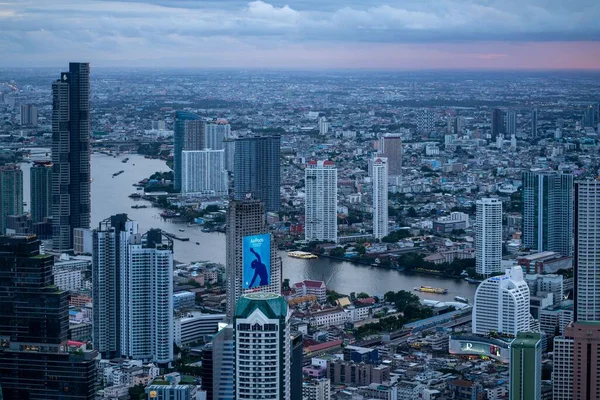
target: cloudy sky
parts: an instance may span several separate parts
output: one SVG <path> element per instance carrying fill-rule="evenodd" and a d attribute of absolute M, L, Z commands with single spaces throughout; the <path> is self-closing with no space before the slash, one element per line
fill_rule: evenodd
<path fill-rule="evenodd" d="M 259 0 L 255 1 L 229 0 L 0 0 L 0 67 L 25 66 L 64 66 L 67 61 L 89 61 L 95 66 L 128 66 L 216 68 L 221 67 L 319 69 L 326 68 L 363 69 L 543 69 L 569 68 L 600 69 L 600 0 Z"/>

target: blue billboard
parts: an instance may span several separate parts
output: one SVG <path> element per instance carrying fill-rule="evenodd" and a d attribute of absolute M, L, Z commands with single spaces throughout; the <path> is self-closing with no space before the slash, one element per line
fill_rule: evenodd
<path fill-rule="evenodd" d="M 243 276 L 242 289 L 248 289 L 257 288 L 263 286 L 269 285 L 270 281 L 271 260 L 270 259 L 271 243 L 271 238 L 270 234 L 262 234 L 243 237 L 242 257 L 243 269 Z"/>

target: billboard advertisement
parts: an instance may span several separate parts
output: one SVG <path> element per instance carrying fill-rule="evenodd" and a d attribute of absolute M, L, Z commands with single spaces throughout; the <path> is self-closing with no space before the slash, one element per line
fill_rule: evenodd
<path fill-rule="evenodd" d="M 270 234 L 262 234 L 258 235 L 246 236 L 243 239 L 242 256 L 243 270 L 242 279 L 243 277 L 242 289 L 250 289 L 259 287 L 269 285 L 270 281 L 271 265 L 270 255 L 271 243 L 271 238 Z"/>

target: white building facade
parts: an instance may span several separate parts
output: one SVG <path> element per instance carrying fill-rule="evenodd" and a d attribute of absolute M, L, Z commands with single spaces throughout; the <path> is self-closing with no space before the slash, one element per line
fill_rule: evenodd
<path fill-rule="evenodd" d="M 476 272 L 481 275 L 488 276 L 494 273 L 501 272 L 502 248 L 502 203 L 499 199 L 493 198 L 484 198 L 476 201 Z"/>
<path fill-rule="evenodd" d="M 328 241 L 337 242 L 337 170 L 333 162 L 329 161 L 310 161 L 307 165 L 305 172 L 306 199 L 305 202 L 305 239 L 308 241 Z"/>
<path fill-rule="evenodd" d="M 388 235 L 388 169 L 387 158 L 383 157 L 376 157 L 373 162 L 373 170 L 372 174 L 373 184 L 373 235 L 375 239 L 381 239 Z"/>
<path fill-rule="evenodd" d="M 121 265 L 120 290 L 120 325 L 121 329 L 120 336 L 121 355 L 128 358 L 156 362 L 162 364 L 169 364 L 173 359 L 174 326 L 173 321 L 173 249 L 171 241 L 162 244 L 162 236 L 159 230 L 150 230 L 146 235 L 136 234 L 129 237 L 127 251 L 123 256 L 127 261 Z"/>
<path fill-rule="evenodd" d="M 183 194 L 199 194 L 219 196 L 226 195 L 228 191 L 227 178 L 227 173 L 225 163 L 225 150 L 208 150 L 188 151 L 182 151 L 182 187 L 181 189 Z"/>
<path fill-rule="evenodd" d="M 524 279 L 523 272 L 520 266 L 515 266 L 506 270 L 505 275 L 488 278 L 479 285 L 476 291 L 472 316 L 472 333 L 482 335 L 486 335 L 492 332 L 515 336 L 519 332 L 527 332 L 531 330 L 530 301 L 530 293 L 528 285 Z"/>
<path fill-rule="evenodd" d="M 240 298 L 236 307 L 234 322 L 236 394 L 235 399 L 291 400 L 290 388 L 290 365 L 291 347 L 288 306 L 284 298 L 277 294 L 257 292 L 245 295 Z"/>

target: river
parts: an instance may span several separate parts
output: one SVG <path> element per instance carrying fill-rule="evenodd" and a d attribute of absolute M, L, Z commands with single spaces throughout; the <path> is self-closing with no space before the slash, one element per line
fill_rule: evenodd
<path fill-rule="evenodd" d="M 116 158 L 95 152 L 92 156 L 92 227 L 97 227 L 100 221 L 116 213 L 127 213 L 130 218 L 138 221 L 141 230 L 145 231 L 151 228 L 159 228 L 178 235 L 190 237 L 190 242 L 174 241 L 175 258 L 179 261 L 186 262 L 206 260 L 225 264 L 225 235 L 221 233 L 204 233 L 197 227 L 189 227 L 162 219 L 159 215 L 160 210 L 155 208 L 135 209 L 130 208 L 135 204 L 151 204 L 142 200 L 133 200 L 127 197 L 137 190 L 132 184 L 146 178 L 154 172 L 169 170 L 164 161 L 148 159 L 136 154 L 121 155 Z M 280 252 L 283 262 L 283 276 L 293 282 L 305 279 L 325 280 L 328 287 L 341 293 L 362 292 L 381 295 L 388 291 L 408 290 L 412 291 L 414 287 L 424 285 L 447 288 L 449 292 L 444 295 L 426 294 L 413 292 L 423 298 L 446 301 L 451 300 L 456 296 L 473 299 L 476 287 L 462 280 L 451 279 L 417 274 L 411 274 L 323 258 L 312 260 L 290 258 L 284 252 Z M 30 200 L 29 171 L 31 164 L 22 163 L 21 166 L 24 172 L 24 200 L 29 204 Z M 112 174 L 121 170 L 125 172 L 113 178 Z M 120 161 L 126 157 L 130 158 L 126 164 Z M 178 229 L 186 229 L 179 233 Z"/>

